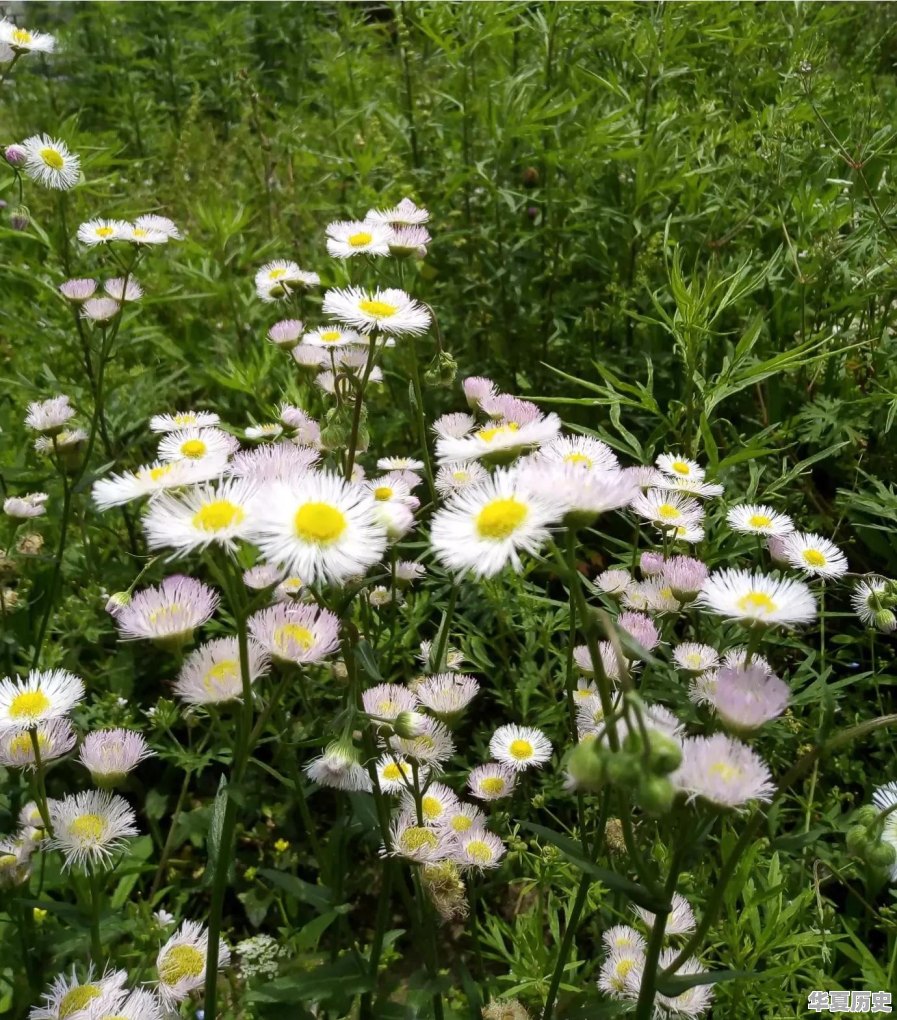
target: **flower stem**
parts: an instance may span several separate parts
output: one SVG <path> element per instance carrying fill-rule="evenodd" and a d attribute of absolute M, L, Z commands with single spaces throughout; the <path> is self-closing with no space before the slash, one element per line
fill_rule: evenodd
<path fill-rule="evenodd" d="M 49 836 L 53 837 L 53 828 L 49 813 L 45 782 L 44 769 L 36 727 L 32 727 L 29 731 L 35 762 L 35 778 L 36 794 L 35 798 L 44 827 Z"/>
<path fill-rule="evenodd" d="M 91 959 L 97 967 L 102 968 L 102 945 L 100 935 L 100 906 L 101 892 L 95 869 L 90 865 L 88 872 L 88 878 L 90 894 L 90 927 Z"/>

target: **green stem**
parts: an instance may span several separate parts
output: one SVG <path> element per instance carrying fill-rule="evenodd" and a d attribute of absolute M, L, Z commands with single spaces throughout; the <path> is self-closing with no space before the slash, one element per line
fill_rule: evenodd
<path fill-rule="evenodd" d="M 356 457 L 356 449 L 362 414 L 362 410 L 365 390 L 375 362 L 377 339 L 377 335 L 375 331 L 370 337 L 366 362 L 361 380 L 356 386 L 356 390 L 351 429 L 347 453 L 345 475 L 347 481 L 351 480 Z"/>
<path fill-rule="evenodd" d="M 100 918 L 101 892 L 94 868 L 90 866 L 88 872 L 88 878 L 90 894 L 90 927 L 91 959 L 98 968 L 102 969 L 102 945 L 100 935 Z"/>
<path fill-rule="evenodd" d="M 413 340 L 409 345 L 411 349 L 411 378 L 414 397 L 414 410 L 417 433 L 422 452 L 431 505 L 435 507 L 437 499 L 431 458 L 429 449 L 423 403 L 423 396 L 418 361 L 417 348 Z"/>
<path fill-rule="evenodd" d="M 158 865 L 149 894 L 148 900 L 152 901 L 158 891 L 159 887 L 164 876 L 166 867 L 174 847 L 176 829 L 188 792 L 191 772 L 186 770 L 184 776 L 165 842 L 162 849 Z"/>
<path fill-rule="evenodd" d="M 650 1020 L 653 1014 L 658 963 L 664 940 L 670 908 L 659 909 L 655 915 L 647 947 L 643 974 L 635 1011 L 635 1020 Z M 665 900 L 669 904 L 676 887 L 681 870 L 686 844 L 686 840 L 674 829 L 670 835 L 675 849 L 665 887 Z"/>
<path fill-rule="evenodd" d="M 62 563 L 71 515 L 73 489 L 63 466 L 60 462 L 59 466 L 62 478 L 63 490 L 63 503 L 59 536 L 50 585 L 46 595 L 46 600 L 32 659 L 31 668 L 36 669 L 39 663 L 44 641 L 47 633 L 58 591 L 62 568 Z"/>
<path fill-rule="evenodd" d="M 32 727 L 29 731 L 35 762 L 35 798 L 40 816 L 47 834 L 53 837 L 53 829 L 48 807 L 48 800 L 46 791 L 44 769 L 36 727 Z"/>
<path fill-rule="evenodd" d="M 431 664 L 435 661 L 435 673 L 443 672 L 446 666 L 445 661 L 446 650 L 448 645 L 449 633 L 456 605 L 459 587 L 454 582 L 450 588 L 449 599 L 441 629 L 439 634 L 435 660 L 430 656 Z"/>

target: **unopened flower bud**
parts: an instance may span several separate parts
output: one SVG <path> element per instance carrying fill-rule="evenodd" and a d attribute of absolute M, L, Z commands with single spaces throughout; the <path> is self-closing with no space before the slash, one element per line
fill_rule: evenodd
<path fill-rule="evenodd" d="M 436 354 L 425 371 L 423 380 L 429 385 L 447 387 L 454 383 L 457 372 L 457 361 L 449 352 L 441 351 Z"/>
<path fill-rule="evenodd" d="M 677 792 L 668 778 L 656 776 L 642 778 L 636 792 L 636 801 L 646 813 L 657 816 L 668 813 L 671 809 Z"/>
<path fill-rule="evenodd" d="M 420 713 L 412 711 L 402 711 L 395 719 L 392 724 L 395 734 L 404 739 L 412 739 L 419 736 L 424 732 L 426 724 L 426 717 Z"/>
<path fill-rule="evenodd" d="M 24 165 L 27 159 L 27 154 L 25 150 L 22 146 L 15 144 L 11 144 L 4 149 L 4 156 L 8 164 L 12 166 L 17 167 Z"/>
<path fill-rule="evenodd" d="M 567 760 L 567 772 L 574 788 L 595 792 L 601 789 L 606 783 L 606 776 L 605 763 L 599 752 L 599 746 L 596 741 L 582 741 L 573 748 Z"/>

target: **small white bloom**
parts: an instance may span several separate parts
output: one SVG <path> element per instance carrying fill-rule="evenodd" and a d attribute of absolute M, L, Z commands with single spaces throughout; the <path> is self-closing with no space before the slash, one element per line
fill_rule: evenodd
<path fill-rule="evenodd" d="M 80 158 L 75 154 L 71 153 L 64 142 L 44 134 L 31 136 L 20 144 L 25 152 L 24 170 L 28 177 L 48 188 L 56 190 L 70 190 L 77 184 L 80 174 Z"/>
<path fill-rule="evenodd" d="M 350 221 L 335 221 L 326 228 L 328 254 L 335 258 L 343 259 L 362 254 L 383 256 L 390 254 L 390 243 L 393 238 L 393 230 L 387 225 L 372 222 Z"/>
<path fill-rule="evenodd" d="M 323 311 L 341 321 L 366 333 L 376 329 L 384 333 L 396 335 L 425 333 L 430 328 L 431 316 L 428 310 L 409 296 L 405 291 L 398 289 L 387 289 L 368 292 L 358 287 L 330 290 L 324 295 Z"/>
<path fill-rule="evenodd" d="M 847 559 L 841 550 L 829 540 L 819 535 L 799 532 L 792 532 L 783 539 L 782 556 L 792 566 L 802 570 L 807 574 L 825 579 L 833 579 L 843 576 L 848 570 Z"/>
<path fill-rule="evenodd" d="M 544 734 L 538 729 L 510 724 L 498 728 L 492 736 L 489 746 L 490 752 L 497 761 L 517 771 L 522 771 L 532 766 L 539 767 L 550 759 L 552 751 L 551 743 Z"/>
<path fill-rule="evenodd" d="M 85 691 L 83 680 L 62 668 L 47 671 L 32 670 L 25 679 L 18 677 L 14 680 L 9 678 L 0 679 L 0 732 L 23 730 L 65 716 L 83 699 Z"/>
<path fill-rule="evenodd" d="M 123 798 L 105 791 L 89 790 L 53 803 L 49 809 L 54 835 L 48 845 L 63 852 L 66 868 L 88 866 L 109 867 L 114 855 L 124 848 L 127 838 L 139 835 L 134 812 Z"/>
<path fill-rule="evenodd" d="M 206 960 L 208 949 L 208 933 L 204 926 L 195 922 L 185 921 L 160 950 L 156 962 L 159 985 L 157 989 L 169 1007 L 184 1000 L 191 991 L 203 987 L 206 971 Z M 217 966 L 220 970 L 230 963 L 230 951 L 222 942 L 218 950 Z"/>
<path fill-rule="evenodd" d="M 741 533 L 768 536 L 784 536 L 794 531 L 794 524 L 788 516 L 777 512 L 767 505 L 741 504 L 730 508 L 727 514 L 727 522 L 733 530 Z"/>
<path fill-rule="evenodd" d="M 239 644 L 236 638 L 226 637 L 209 641 L 196 648 L 184 661 L 173 687 L 175 695 L 189 705 L 219 704 L 234 700 L 242 700 L 243 690 Z M 248 643 L 248 666 L 250 686 L 269 670 L 270 663 L 268 655 L 259 643 L 251 639 Z"/>

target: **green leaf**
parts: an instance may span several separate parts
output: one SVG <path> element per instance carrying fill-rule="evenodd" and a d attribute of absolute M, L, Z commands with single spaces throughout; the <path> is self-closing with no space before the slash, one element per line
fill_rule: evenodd
<path fill-rule="evenodd" d="M 286 872 L 268 868 L 261 868 L 257 874 L 266 879 L 274 886 L 284 891 L 290 897 L 298 901 L 306 903 L 314 907 L 319 911 L 328 910 L 333 907 L 333 897 L 331 891 L 326 887 L 312 884 Z"/>
<path fill-rule="evenodd" d="M 222 773 L 213 805 L 207 838 L 208 867 L 204 870 L 209 883 L 215 872 L 216 864 L 220 851 L 221 841 L 228 801 L 228 791 L 225 777 Z"/>
<path fill-rule="evenodd" d="M 718 984 L 728 981 L 750 978 L 756 979 L 759 975 L 754 971 L 734 970 L 720 970 L 704 972 L 688 975 L 673 975 L 667 978 L 658 978 L 656 988 L 662 995 L 673 997 L 693 987 L 706 984 Z"/>
<path fill-rule="evenodd" d="M 351 956 L 346 956 L 329 965 L 315 967 L 313 971 L 303 974 L 288 975 L 266 983 L 261 987 L 248 992 L 246 996 L 246 1002 L 271 1003 L 292 1003 L 304 1001 L 323 1001 L 339 996 L 345 998 L 371 990 L 372 986 L 369 973 L 361 967 L 362 961 Z"/>
<path fill-rule="evenodd" d="M 356 646 L 355 653 L 361 667 L 367 676 L 376 682 L 383 682 L 383 678 L 380 672 L 372 647 L 369 642 L 361 639 Z"/>

